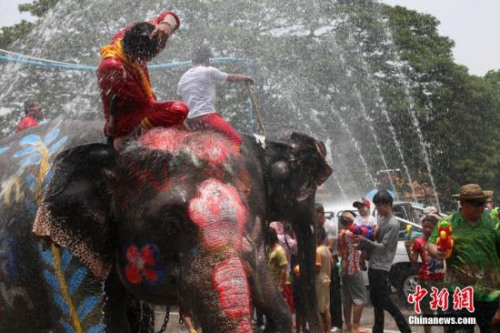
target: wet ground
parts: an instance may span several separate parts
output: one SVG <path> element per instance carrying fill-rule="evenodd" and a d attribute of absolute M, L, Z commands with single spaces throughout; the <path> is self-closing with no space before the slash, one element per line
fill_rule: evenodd
<path fill-rule="evenodd" d="M 166 332 L 171 333 L 189 333 L 185 326 L 179 324 L 178 308 L 173 307 L 170 314 L 170 320 Z M 373 309 L 371 305 L 367 305 L 364 309 L 361 321 L 361 328 L 360 332 L 366 333 L 371 332 L 371 328 L 373 324 Z M 385 332 L 390 333 L 399 331 L 393 318 L 385 311 Z M 393 294 L 392 298 L 395 303 L 400 309 L 405 317 L 406 318 L 413 313 L 411 309 L 405 306 L 400 302 L 395 294 Z M 159 307 L 156 310 L 156 332 L 159 330 L 163 322 L 164 314 L 163 308 Z M 423 327 L 413 326 L 412 332 L 424 333 Z M 433 327 L 432 333 L 442 333 L 443 329 L 440 327 Z"/>

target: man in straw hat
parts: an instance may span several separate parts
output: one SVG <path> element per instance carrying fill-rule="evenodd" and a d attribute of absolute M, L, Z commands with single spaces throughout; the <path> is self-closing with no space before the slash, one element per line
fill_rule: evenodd
<path fill-rule="evenodd" d="M 495 313 L 500 295 L 500 260 L 498 256 L 497 247 L 500 242 L 500 235 L 495 228 L 491 218 L 484 210 L 486 199 L 492 195 L 492 191 L 483 191 L 478 184 L 468 184 L 460 187 L 460 193 L 452 196 L 460 202 L 461 209 L 453 214 L 444 218 L 439 222 L 446 221 L 451 225 L 451 236 L 454 242 L 451 254 L 447 259 L 447 252 L 440 251 L 436 243 L 438 236 L 438 229 L 436 225 L 428 241 L 427 250 L 430 255 L 438 259 L 446 259 L 448 288 L 450 295 L 450 309 L 457 305 L 459 298 L 453 297 L 457 288 L 474 287 L 474 309 L 472 313 L 465 309 L 455 310 L 454 315 L 458 317 L 475 317 L 481 332 L 491 332 L 491 321 Z M 449 332 L 464 328 L 468 331 L 474 332 L 474 325 L 470 326 L 451 326 L 448 331 Z"/>

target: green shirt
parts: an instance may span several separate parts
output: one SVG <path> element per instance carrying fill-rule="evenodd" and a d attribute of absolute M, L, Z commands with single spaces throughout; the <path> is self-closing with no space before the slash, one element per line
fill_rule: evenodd
<path fill-rule="evenodd" d="M 498 243 L 500 240 L 500 232 L 495 226 L 489 214 L 483 213 L 479 221 L 474 226 L 466 221 L 459 211 L 442 219 L 451 223 L 452 228 L 451 232 L 451 236 L 454 241 L 451 257 L 446 260 L 447 270 L 447 280 L 450 282 L 452 291 L 456 285 L 462 287 L 473 286 L 475 291 L 475 299 L 481 301 L 496 301 L 500 296 L 500 261 L 497 249 Z M 436 243 L 438 236 L 438 225 L 436 225 L 428 241 L 430 243 Z"/>

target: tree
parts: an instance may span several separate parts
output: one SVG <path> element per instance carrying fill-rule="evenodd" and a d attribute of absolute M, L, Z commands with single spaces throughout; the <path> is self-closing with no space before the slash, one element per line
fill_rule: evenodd
<path fill-rule="evenodd" d="M 26 20 L 22 20 L 21 22 L 12 26 L 8 27 L 0 27 L 0 49 L 8 49 L 13 42 L 22 38 L 25 36 L 34 28 L 35 24 Z M 35 0 L 32 4 L 28 3 L 19 5 L 19 12 L 29 12 L 30 14 L 39 18 L 43 16 L 46 12 L 56 5 L 59 0 Z"/>

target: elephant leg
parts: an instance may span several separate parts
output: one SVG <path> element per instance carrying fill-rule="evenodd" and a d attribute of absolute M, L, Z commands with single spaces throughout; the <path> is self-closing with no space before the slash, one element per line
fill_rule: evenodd
<path fill-rule="evenodd" d="M 105 317 L 104 322 L 106 325 L 106 332 L 126 333 L 130 333 L 131 331 L 127 314 L 127 306 L 128 302 L 127 297 L 127 292 L 121 283 L 116 273 L 112 270 L 105 283 L 104 289 L 106 296 L 106 300 L 104 306 Z"/>
<path fill-rule="evenodd" d="M 185 303 L 199 320 L 203 331 L 207 332 L 234 333 L 232 332 L 245 333 L 252 332 L 251 319 L 250 293 L 247 278 L 241 260 L 235 252 L 227 255 L 206 252 L 185 260 L 181 267 L 181 303 Z"/>
<path fill-rule="evenodd" d="M 266 315 L 267 323 L 266 330 L 274 331 L 285 333 L 292 332 L 292 318 L 289 307 L 284 298 L 277 288 L 269 272 L 265 263 L 264 263 L 254 270 L 250 283 L 252 298 L 255 307 Z"/>

